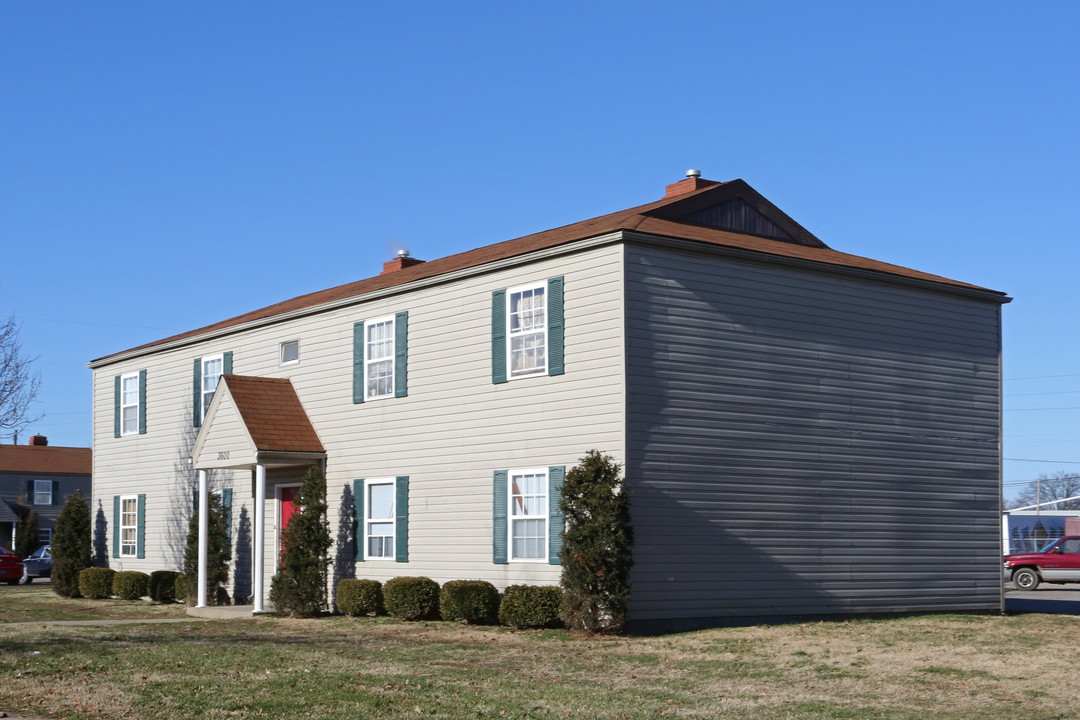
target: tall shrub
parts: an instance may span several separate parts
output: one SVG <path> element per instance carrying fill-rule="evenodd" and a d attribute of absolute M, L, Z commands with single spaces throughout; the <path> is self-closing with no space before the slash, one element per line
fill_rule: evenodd
<path fill-rule="evenodd" d="M 624 626 L 630 592 L 629 573 L 632 563 L 631 550 L 633 539 L 629 513 L 629 494 L 620 477 L 621 465 L 596 450 L 591 450 L 565 475 L 560 506 L 565 518 L 563 545 L 559 554 L 562 570 L 561 584 L 563 588 L 562 617 L 567 627 L 595 632 L 616 632 Z"/>
<path fill-rule="evenodd" d="M 79 572 L 91 566 L 91 525 L 89 509 L 81 490 L 77 490 L 67 501 L 57 519 L 51 545 L 53 588 L 58 595 L 66 597 L 79 597 Z"/>
<path fill-rule="evenodd" d="M 206 584 L 208 605 L 217 605 L 218 589 L 227 582 L 231 551 L 227 522 L 227 517 L 220 495 L 210 492 L 208 498 L 207 566 Z M 190 518 L 184 556 L 184 573 L 190 580 L 186 586 L 191 597 L 197 595 L 198 585 L 199 518 L 198 506 Z"/>
<path fill-rule="evenodd" d="M 40 545 L 40 532 L 37 514 L 31 505 L 26 500 L 26 496 L 21 496 L 16 508 L 18 519 L 16 524 L 14 552 L 21 557 L 25 558 L 34 552 Z"/>
<path fill-rule="evenodd" d="M 332 542 L 327 518 L 326 485 L 325 474 L 316 466 L 312 466 L 306 474 L 295 501 L 299 508 L 281 535 L 282 553 L 280 572 L 272 580 L 270 598 L 278 612 L 303 617 L 315 617 L 327 608 L 327 587 L 330 563 L 329 550 Z"/>

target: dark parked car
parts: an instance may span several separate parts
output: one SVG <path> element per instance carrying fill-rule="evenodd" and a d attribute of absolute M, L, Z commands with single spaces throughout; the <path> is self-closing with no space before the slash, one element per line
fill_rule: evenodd
<path fill-rule="evenodd" d="M 6 582 L 10 585 L 16 585 L 22 579 L 24 571 L 24 567 L 22 559 L 17 555 L 1 547 L 0 548 L 0 582 Z"/>
<path fill-rule="evenodd" d="M 1052 541 L 1037 552 L 1007 555 L 1004 559 L 1004 573 L 1006 579 L 1011 579 L 1018 590 L 1035 590 L 1041 582 L 1058 583 L 1080 583 L 1080 536 L 1071 536 Z"/>
<path fill-rule="evenodd" d="M 46 545 L 42 547 L 23 560 L 25 568 L 23 576 L 27 584 L 31 583 L 34 578 L 46 578 L 51 576 L 51 546 Z"/>

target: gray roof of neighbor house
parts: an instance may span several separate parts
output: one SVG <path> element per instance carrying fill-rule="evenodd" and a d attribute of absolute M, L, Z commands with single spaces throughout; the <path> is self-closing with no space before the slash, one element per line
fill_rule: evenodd
<path fill-rule="evenodd" d="M 637 238 L 674 238 L 758 256 L 859 271 L 935 285 L 943 289 L 965 290 L 997 302 L 1009 302 L 1004 293 L 919 271 L 833 250 L 741 180 L 719 182 L 691 177 L 668 186 L 664 199 L 572 224 L 425 262 L 388 263 L 384 274 L 293 298 L 206 326 L 93 360 L 89 367 L 107 364 L 112 358 L 244 324 L 454 272 L 574 242 L 621 231 Z"/>

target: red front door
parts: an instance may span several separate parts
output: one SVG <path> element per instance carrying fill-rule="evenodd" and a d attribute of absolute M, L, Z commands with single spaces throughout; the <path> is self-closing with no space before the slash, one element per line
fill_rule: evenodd
<path fill-rule="evenodd" d="M 280 525 L 278 534 L 279 542 L 279 553 L 282 549 L 280 545 L 284 530 L 288 525 L 293 516 L 298 512 L 299 506 L 296 501 L 296 497 L 299 493 L 300 487 L 284 487 L 280 489 Z"/>

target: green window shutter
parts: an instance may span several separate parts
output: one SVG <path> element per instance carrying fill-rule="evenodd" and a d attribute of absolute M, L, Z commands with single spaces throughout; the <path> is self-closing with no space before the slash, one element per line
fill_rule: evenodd
<path fill-rule="evenodd" d="M 114 496 L 113 515 L 113 521 L 112 525 L 113 535 L 113 551 L 112 555 L 115 559 L 120 557 L 120 496 Z"/>
<path fill-rule="evenodd" d="M 138 430 L 139 434 L 146 434 L 146 380 L 147 370 L 139 370 L 139 428 Z"/>
<path fill-rule="evenodd" d="M 496 384 L 507 382 L 506 357 L 506 289 L 492 292 L 492 327 L 491 332 L 492 354 L 492 382 Z"/>
<path fill-rule="evenodd" d="M 114 436 L 118 438 L 121 436 L 121 376 L 117 375 L 114 379 Z"/>
<path fill-rule="evenodd" d="M 353 403 L 363 403 L 365 394 L 364 385 L 364 322 L 358 322 L 354 324 L 353 339 Z"/>
<path fill-rule="evenodd" d="M 223 365 L 222 374 L 233 374 L 233 351 L 228 351 L 223 353 Z"/>
<path fill-rule="evenodd" d="M 407 397 L 407 341 L 408 311 L 396 313 L 395 318 L 395 358 L 394 371 L 395 397 Z"/>
<path fill-rule="evenodd" d="M 548 470 L 549 520 L 548 526 L 549 548 L 549 564 L 560 565 L 559 553 L 563 545 L 564 517 L 560 507 L 563 483 L 565 475 L 565 466 L 551 466 Z"/>
<path fill-rule="evenodd" d="M 51 505 L 60 505 L 59 482 L 60 481 L 54 480 L 52 482 Z"/>
<path fill-rule="evenodd" d="M 232 535 L 232 488 L 224 488 L 221 493 L 222 503 L 224 511 L 226 528 L 227 532 L 227 536 L 231 541 Z"/>
<path fill-rule="evenodd" d="M 136 557 L 140 559 L 145 559 L 145 514 L 146 494 L 139 494 L 137 498 L 137 540 Z"/>
<path fill-rule="evenodd" d="M 193 427 L 201 427 L 202 384 L 202 369 L 201 358 L 195 358 L 194 362 L 193 381 Z"/>
<path fill-rule="evenodd" d="M 560 276 L 548 280 L 547 307 L 548 329 L 548 375 L 564 375 L 564 313 L 563 292 L 564 278 Z"/>
<path fill-rule="evenodd" d="M 363 479 L 356 479 L 353 482 L 355 554 L 354 560 L 357 562 L 363 562 L 365 558 L 364 548 L 365 544 L 366 522 L 364 513 L 365 493 L 365 484 Z"/>
<path fill-rule="evenodd" d="M 508 470 L 499 470 L 494 472 L 493 497 L 493 564 L 508 564 L 507 542 L 508 538 L 508 501 L 507 497 L 508 487 Z"/>
<path fill-rule="evenodd" d="M 397 476 L 395 483 L 395 561 L 401 563 L 408 562 L 408 494 L 409 476 Z"/>

